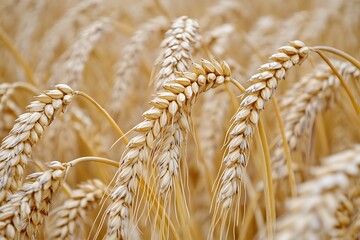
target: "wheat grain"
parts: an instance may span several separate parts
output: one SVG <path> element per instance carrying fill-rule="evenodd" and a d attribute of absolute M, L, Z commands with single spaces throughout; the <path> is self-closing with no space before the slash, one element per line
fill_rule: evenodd
<path fill-rule="evenodd" d="M 11 196 L 6 204 L 0 207 L 0 219 L 1 223 L 0 238 L 3 239 L 36 239 L 36 235 L 43 220 L 43 219 L 48 213 L 53 194 L 56 192 L 65 176 L 68 165 L 54 161 L 49 164 L 49 170 L 31 174 L 26 178 L 32 181 L 24 184 L 19 191 L 15 193 Z"/>
<path fill-rule="evenodd" d="M 84 224 L 88 222 L 87 212 L 92 209 L 96 207 L 105 193 L 106 187 L 100 180 L 94 179 L 86 182 L 79 185 L 77 189 L 72 191 L 72 195 L 71 198 L 66 200 L 62 206 L 58 208 L 51 211 L 49 215 L 50 215 L 49 235 L 49 239 L 78 239 L 82 236 L 81 232 L 83 232 L 85 227 Z"/>
<path fill-rule="evenodd" d="M 129 235 L 129 219 L 131 216 L 131 209 L 133 205 L 134 194 L 138 191 L 138 183 L 145 171 L 145 167 L 149 161 L 154 143 L 157 139 L 161 139 L 162 126 L 166 126 L 166 124 L 172 124 L 172 117 L 182 108 L 190 108 L 192 104 L 200 93 L 208 90 L 221 84 L 230 79 L 230 68 L 224 63 L 220 64 L 215 61 L 210 62 L 203 60 L 201 65 L 194 64 L 194 73 L 183 73 L 180 78 L 174 79 L 163 85 L 164 90 L 157 93 L 157 94 L 151 102 L 152 108 L 144 113 L 145 119 L 133 129 L 141 134 L 132 139 L 128 145 L 124 156 L 120 162 L 120 167 L 115 187 L 111 195 L 113 202 L 110 206 L 107 212 L 109 216 L 107 234 L 107 239 L 127 239 Z M 187 117 L 182 115 L 179 120 L 179 125 L 188 131 L 191 129 Z M 168 174 L 166 180 L 171 181 L 170 174 Z M 165 181 L 163 186 L 170 186 Z M 170 166 L 169 163 L 163 166 Z"/>
<path fill-rule="evenodd" d="M 299 142 L 306 129 L 310 129 L 317 115 L 333 103 L 337 92 L 341 85 L 336 76 L 328 66 L 321 65 L 316 68 L 316 72 L 307 76 L 306 76 L 292 86 L 281 99 L 280 104 L 283 111 L 284 129 L 289 147 L 291 151 L 295 151 L 298 148 Z M 285 157 L 282 150 L 282 140 L 278 139 L 275 144 L 276 148 L 272 155 L 272 163 L 274 175 L 275 178 L 282 178 L 287 175 L 287 171 L 285 161 Z M 344 62 L 337 62 L 336 66 L 339 72 L 347 81 L 356 80 L 360 77 L 360 70 L 356 69 L 352 64 Z"/>
<path fill-rule="evenodd" d="M 280 48 L 278 53 L 274 54 L 270 57 L 271 62 L 265 64 L 260 67 L 257 74 L 253 75 L 249 81 L 253 84 L 246 89 L 242 97 L 242 101 L 238 110 L 233 119 L 232 127 L 229 130 L 226 153 L 223 160 L 225 167 L 218 181 L 218 195 L 216 201 L 216 209 L 221 206 L 221 212 L 226 214 L 233 203 L 236 197 L 239 197 L 241 185 L 241 173 L 246 166 L 248 161 L 250 148 L 250 141 L 252 138 L 259 119 L 260 110 L 263 110 L 265 102 L 269 100 L 273 93 L 276 89 L 279 81 L 283 79 L 288 70 L 293 66 L 302 63 L 309 53 L 309 48 L 303 43 L 299 41 L 292 41 L 289 46 L 285 46 Z"/>
<path fill-rule="evenodd" d="M 175 75 L 176 71 L 181 72 L 188 70 L 188 63 L 190 60 L 192 51 L 196 48 L 196 44 L 201 41 L 199 39 L 198 27 L 199 29 L 198 23 L 194 20 L 185 16 L 182 16 L 174 21 L 169 29 L 166 33 L 166 37 L 161 44 L 162 52 L 157 60 L 157 64 L 160 65 L 161 69 L 155 81 L 155 89 L 158 90 L 165 84 L 170 80 L 175 79 Z"/>
<path fill-rule="evenodd" d="M 64 112 L 71 101 L 73 96 L 73 90 L 68 86 L 64 84 L 58 84 L 54 90 L 50 90 L 37 96 L 35 101 L 31 102 L 27 107 L 27 112 L 19 116 L 9 134 L 2 142 L 0 149 L 0 190 L 1 188 L 0 199 L 2 202 L 13 192 L 19 189 L 26 164 L 31 156 L 32 148 L 40 139 L 44 132 L 45 128 L 51 124 L 54 119 L 60 112 Z"/>

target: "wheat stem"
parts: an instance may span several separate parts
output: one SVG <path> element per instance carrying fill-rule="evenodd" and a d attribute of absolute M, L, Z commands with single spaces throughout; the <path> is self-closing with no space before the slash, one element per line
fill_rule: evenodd
<path fill-rule="evenodd" d="M 360 109 L 355 98 L 351 92 L 345 81 L 341 75 L 334 66 L 328 58 L 320 51 L 316 51 L 317 55 L 318 53 L 322 59 L 327 63 L 334 73 L 337 76 L 341 83 L 348 95 L 351 101 L 354 108 L 358 115 L 360 115 Z"/>
<path fill-rule="evenodd" d="M 324 51 L 332 53 L 347 60 L 348 61 L 358 68 L 360 71 L 360 62 L 356 59 L 350 55 L 338 49 L 332 47 L 326 46 L 317 46 L 309 48 L 317 52 L 322 51 Z"/>
<path fill-rule="evenodd" d="M 286 161 L 289 174 L 289 180 L 291 193 L 292 197 L 295 197 L 297 193 L 296 184 L 295 174 L 294 173 L 293 162 L 288 142 L 286 138 L 285 131 L 284 122 L 281 116 L 280 108 L 279 107 L 277 101 L 275 97 L 272 98 L 272 103 L 273 103 L 276 115 L 276 119 L 277 119 L 283 143 L 283 148 L 285 152 Z"/>
<path fill-rule="evenodd" d="M 258 125 L 259 132 L 261 143 L 262 148 L 264 153 L 264 158 L 265 162 L 264 167 L 264 183 L 267 187 L 264 188 L 265 195 L 266 201 L 266 213 L 267 219 L 266 223 L 268 231 L 268 237 L 269 239 L 273 239 L 274 229 L 275 231 L 274 224 L 275 220 L 276 222 L 276 215 L 275 200 L 273 187 L 272 180 L 272 176 L 271 165 L 270 154 L 266 136 L 265 130 L 261 120 L 259 120 Z"/>
<path fill-rule="evenodd" d="M 85 93 L 80 91 L 75 91 L 75 95 L 76 94 L 83 97 L 91 103 L 104 115 L 111 125 L 117 132 L 120 136 L 125 144 L 129 144 L 127 143 L 129 142 L 125 135 L 121 129 L 103 107 L 97 103 L 94 99 Z"/>

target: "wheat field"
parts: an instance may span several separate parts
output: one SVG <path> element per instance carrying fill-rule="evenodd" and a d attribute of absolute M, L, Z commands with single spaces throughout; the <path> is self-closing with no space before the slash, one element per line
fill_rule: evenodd
<path fill-rule="evenodd" d="M 360 239 L 360 134 L 360 0 L 253 1 L 235 0 L 182 0 L 81 0 L 48 1 L 42 0 L 0 0 L 0 188 L 0 239 L 212 239 Z"/>

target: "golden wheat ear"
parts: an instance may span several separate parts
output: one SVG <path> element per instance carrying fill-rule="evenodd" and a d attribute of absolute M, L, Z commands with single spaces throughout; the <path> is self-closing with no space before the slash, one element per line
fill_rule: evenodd
<path fill-rule="evenodd" d="M 285 133 L 290 150 L 293 152 L 302 148 L 299 144 L 307 129 L 311 129 L 311 127 L 314 123 L 316 116 L 333 104 L 341 85 L 335 74 L 326 66 L 322 64 L 316 68 L 315 72 L 303 77 L 290 88 L 286 91 L 284 96 L 280 100 L 280 106 L 282 110 L 282 115 L 284 122 Z M 280 139 L 275 142 L 275 148 L 272 154 L 272 163 L 274 175 L 274 178 L 282 179 L 287 176 L 288 170 L 286 167 L 285 158 L 282 146 L 282 140 Z M 350 63 L 346 62 L 336 62 L 335 66 L 344 79 L 348 82 L 353 81 L 357 81 L 360 77 L 360 71 Z"/>
<path fill-rule="evenodd" d="M 286 203 L 287 211 L 284 216 L 280 217 L 277 222 L 276 233 L 277 239 L 293 239 L 301 236 L 305 238 L 322 239 L 338 239 L 344 238 L 344 231 L 340 230 L 349 227 L 349 229 L 356 226 L 351 226 L 349 216 L 346 216 L 346 212 L 354 204 L 358 204 L 358 194 L 359 188 L 357 184 L 359 180 L 360 160 L 360 145 L 355 145 L 354 147 L 345 151 L 329 156 L 322 161 L 322 166 L 311 168 L 313 178 L 299 185 L 299 196 L 288 199 Z M 358 216 L 355 212 L 354 217 Z M 345 221 L 347 217 L 349 221 Z"/>
<path fill-rule="evenodd" d="M 160 90 L 168 81 L 176 78 L 176 72 L 183 72 L 188 70 L 192 52 L 200 41 L 199 28 L 198 23 L 194 20 L 186 16 L 183 16 L 175 20 L 174 20 L 170 28 L 166 33 L 166 37 L 161 44 L 162 51 L 156 62 L 161 68 L 154 80 L 154 85 L 156 90 Z"/>
<path fill-rule="evenodd" d="M 242 95 L 242 101 L 236 114 L 234 115 L 232 124 L 228 132 L 226 144 L 226 152 L 223 161 L 225 167 L 218 179 L 216 183 L 216 190 L 217 194 L 216 198 L 213 225 L 215 225 L 222 216 L 227 216 L 232 206 L 236 206 L 236 212 L 238 212 L 238 203 L 240 199 L 242 173 L 247 165 L 249 157 L 251 141 L 260 118 L 260 113 L 264 108 L 265 103 L 269 100 L 275 91 L 280 80 L 284 79 L 287 72 L 290 68 L 303 62 L 311 50 L 303 43 L 297 40 L 289 43 L 290 45 L 279 48 L 278 53 L 273 54 L 270 58 L 270 62 L 263 65 L 257 70 L 260 72 L 252 76 L 249 80 L 251 84 Z M 217 215 L 220 210 L 220 218 Z"/>
<path fill-rule="evenodd" d="M 190 132 L 189 114 L 192 106 L 199 94 L 212 88 L 214 88 L 230 80 L 230 76 L 231 72 L 229 66 L 224 62 L 221 64 L 215 61 L 202 60 L 201 64 L 193 64 L 194 68 L 194 73 L 186 72 L 181 74 L 181 76 L 169 81 L 163 85 L 163 91 L 159 91 L 150 103 L 153 107 L 144 113 L 145 120 L 136 126 L 134 130 L 141 133 L 132 139 L 128 145 L 124 155 L 120 162 L 120 166 L 115 188 L 111 194 L 113 202 L 110 206 L 107 212 L 109 217 L 108 222 L 107 238 L 111 239 L 115 238 L 128 239 L 129 233 L 128 227 L 132 213 L 135 195 L 138 191 L 138 185 L 143 176 L 147 172 L 145 168 L 152 159 L 151 154 L 155 146 L 155 141 L 162 139 L 167 139 L 165 143 L 169 144 L 178 142 L 180 145 L 181 136 L 173 138 L 173 134 L 168 134 L 169 138 L 163 138 L 166 134 L 165 130 L 175 125 L 180 127 L 181 131 Z M 157 164 L 159 174 L 161 191 L 165 193 L 173 187 L 177 178 L 180 154 L 178 148 L 173 152 L 172 148 L 165 147 L 159 153 L 159 161 Z M 178 129 L 173 129 L 175 134 L 179 134 Z"/>
<path fill-rule="evenodd" d="M 87 236 L 84 234 L 85 228 L 85 224 L 89 222 L 88 219 L 88 211 L 90 211 L 94 208 L 98 206 L 100 201 L 103 197 L 107 188 L 106 185 L 97 179 L 93 179 L 83 183 L 79 184 L 78 188 L 73 190 L 71 193 L 71 197 L 65 201 L 63 205 L 58 208 L 54 209 L 49 213 L 50 217 L 50 224 L 47 225 L 47 231 L 49 239 L 78 239 L 82 236 Z"/>
<path fill-rule="evenodd" d="M 20 190 L 12 195 L 9 199 L 7 203 L 0 207 L 0 219 L 2 226 L 0 230 L 0 237 L 3 239 L 35 239 L 38 231 L 43 222 L 44 218 L 48 214 L 53 194 L 56 192 L 65 177 L 68 165 L 54 161 L 49 164 L 49 171 L 33 173 L 26 178 L 30 181 L 22 185 Z"/>
<path fill-rule="evenodd" d="M 21 185 L 25 167 L 31 157 L 32 150 L 34 145 L 39 142 L 45 130 L 61 112 L 63 113 L 72 100 L 74 92 L 70 87 L 64 84 L 57 84 L 54 89 L 47 91 L 35 97 L 35 101 L 31 102 L 27 107 L 27 112 L 19 116 L 10 132 L 8 136 L 3 139 L 0 149 L 0 201 L 2 203 L 13 193 L 19 189 Z"/>

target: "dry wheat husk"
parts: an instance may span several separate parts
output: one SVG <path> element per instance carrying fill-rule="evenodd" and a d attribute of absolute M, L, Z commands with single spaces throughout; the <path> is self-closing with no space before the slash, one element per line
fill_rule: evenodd
<path fill-rule="evenodd" d="M 8 136 L 3 139 L 0 149 L 0 201 L 3 202 L 12 193 L 16 191 L 20 188 L 25 167 L 31 157 L 32 149 L 35 144 L 38 143 L 44 132 L 45 128 L 51 124 L 55 117 L 66 110 L 67 106 L 71 103 L 74 92 L 70 87 L 64 84 L 57 84 L 54 90 L 47 91 L 35 97 L 36 100 L 30 103 L 27 107 L 27 112 L 19 116 L 10 132 Z"/>
<path fill-rule="evenodd" d="M 82 236 L 87 236 L 84 234 L 85 228 L 85 224 L 89 222 L 88 216 L 87 212 L 90 211 L 97 206 L 104 195 L 106 190 L 106 185 L 97 179 L 93 179 L 83 183 L 79 185 L 77 189 L 73 190 L 71 193 L 71 197 L 64 202 L 60 207 L 55 209 L 50 212 L 50 223 L 48 227 L 48 235 L 49 239 L 78 239 Z"/>
<path fill-rule="evenodd" d="M 257 70 L 260 72 L 252 76 L 249 80 L 251 84 L 242 96 L 242 101 L 238 110 L 233 118 L 233 122 L 228 132 L 228 139 L 226 145 L 226 153 L 223 159 L 223 163 L 225 168 L 218 179 L 217 184 L 218 191 L 216 199 L 215 216 L 217 215 L 217 211 L 220 210 L 221 214 L 227 214 L 231 206 L 238 206 L 238 201 L 240 196 L 242 173 L 247 165 L 250 151 L 250 145 L 260 117 L 260 113 L 264 108 L 264 104 L 270 99 L 277 87 L 280 80 L 284 79 L 287 71 L 295 65 L 302 63 L 307 56 L 310 50 L 301 41 L 297 41 L 290 42 L 290 45 L 279 48 L 278 53 L 273 54 L 270 58 L 271 62 L 264 64 Z"/>
<path fill-rule="evenodd" d="M 191 106 L 195 101 L 197 96 L 201 93 L 222 84 L 230 79 L 230 68 L 224 63 L 220 64 L 215 61 L 210 62 L 203 59 L 201 65 L 194 63 L 194 73 L 184 73 L 179 77 L 163 85 L 164 90 L 157 93 L 151 102 L 152 108 L 144 113 L 145 121 L 137 125 L 134 130 L 141 133 L 131 140 L 120 163 L 120 168 L 117 176 L 116 185 L 111 195 L 113 202 L 110 206 L 107 212 L 109 217 L 106 239 L 128 239 L 129 233 L 129 221 L 132 215 L 133 200 L 138 192 L 138 186 L 140 179 L 142 179 L 146 173 L 146 166 L 151 160 L 151 155 L 154 147 L 154 143 L 164 136 L 162 130 L 167 126 L 171 126 L 174 120 L 178 121 L 179 126 L 187 132 L 190 131 L 190 126 L 189 119 L 180 112 L 190 112 Z M 162 185 L 172 186 L 174 180 L 169 171 L 178 167 L 172 163 L 170 164 L 167 159 L 166 162 L 160 165 L 160 171 L 165 170 L 163 176 Z"/>
<path fill-rule="evenodd" d="M 340 82 L 336 76 L 329 67 L 325 65 L 321 65 L 316 68 L 315 72 L 304 77 L 294 84 L 285 94 L 280 100 L 280 106 L 282 110 L 282 116 L 284 123 L 284 129 L 289 147 L 292 152 L 296 151 L 299 146 L 299 143 L 306 130 L 311 128 L 314 123 L 316 116 L 333 104 L 339 89 L 341 86 Z M 285 161 L 285 157 L 282 145 L 282 140 L 278 139 L 275 144 L 275 149 L 272 154 L 271 158 L 272 162 L 272 167 L 274 174 L 274 178 L 283 178 L 287 176 L 287 170 Z M 360 77 L 360 71 L 350 63 L 344 62 L 336 62 L 335 66 L 344 79 L 348 82 L 358 80 Z"/>
<path fill-rule="evenodd" d="M 53 160 L 48 166 L 49 170 L 42 172 L 33 173 L 26 178 L 30 181 L 21 186 L 21 189 L 17 192 L 10 196 L 6 204 L 0 207 L 0 239 L 35 239 L 44 218 L 48 214 L 53 195 L 57 190 L 61 184 L 62 181 L 65 177 L 68 165 Z"/>

